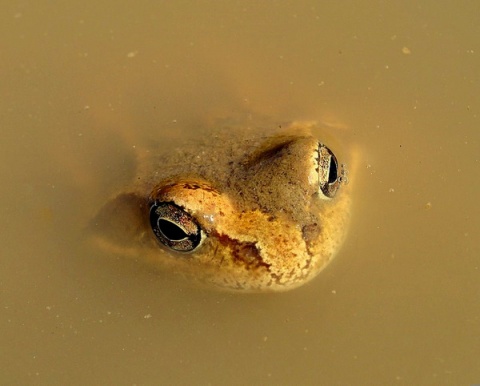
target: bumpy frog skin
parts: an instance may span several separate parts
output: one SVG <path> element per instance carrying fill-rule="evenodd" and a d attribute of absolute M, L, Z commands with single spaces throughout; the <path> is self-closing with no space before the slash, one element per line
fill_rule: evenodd
<path fill-rule="evenodd" d="M 309 281 L 331 261 L 342 243 L 346 234 L 350 210 L 350 195 L 346 183 L 346 170 L 337 157 L 336 150 L 310 134 L 310 129 L 299 124 L 294 124 L 281 133 L 273 134 L 253 129 L 237 131 L 220 130 L 201 140 L 160 155 L 145 151 L 139 163 L 137 176 L 131 186 L 111 199 L 100 211 L 92 222 L 95 244 L 111 252 L 141 258 L 222 288 L 246 291 L 280 291 L 295 288 Z"/>

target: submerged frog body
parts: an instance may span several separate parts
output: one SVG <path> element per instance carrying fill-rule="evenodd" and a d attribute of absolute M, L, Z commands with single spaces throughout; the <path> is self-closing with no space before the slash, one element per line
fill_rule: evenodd
<path fill-rule="evenodd" d="M 103 248 L 121 254 L 144 258 L 193 278 L 225 288 L 248 291 L 279 291 L 294 288 L 308 281 L 324 268 L 340 247 L 347 230 L 350 202 L 349 194 L 343 183 L 346 179 L 346 170 L 329 146 L 310 134 L 309 128 L 293 125 L 281 134 L 269 134 L 251 129 L 236 131 L 222 130 L 202 140 L 160 155 L 145 151 L 139 163 L 137 176 L 131 186 L 111 199 L 100 211 L 93 221 L 95 243 Z"/>

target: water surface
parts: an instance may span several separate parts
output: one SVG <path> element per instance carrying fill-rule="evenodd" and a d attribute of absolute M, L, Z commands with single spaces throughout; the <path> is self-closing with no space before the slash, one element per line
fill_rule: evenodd
<path fill-rule="evenodd" d="M 245 1 L 107 2 L 31 3 L 5 2 L 1 5 L 0 120 L 1 221 L 0 318 L 0 379 L 2 384 L 306 384 L 349 385 L 354 384 L 451 385 L 480 383 L 480 349 L 479 158 L 479 130 L 480 6 L 477 2 L 397 4 L 371 1 L 319 5 L 317 1 Z M 154 142 L 161 148 L 172 146 L 182 137 L 207 133 L 212 121 L 231 118 L 237 121 L 285 122 L 298 119 L 323 121 L 345 149 L 359 149 L 361 156 L 352 180 L 354 195 L 353 217 L 348 239 L 334 262 L 311 284 L 284 294 L 242 296 L 199 289 L 165 273 L 155 272 L 139 261 L 119 259 L 85 246 L 83 228 L 103 202 L 134 175 L 134 147 Z"/>

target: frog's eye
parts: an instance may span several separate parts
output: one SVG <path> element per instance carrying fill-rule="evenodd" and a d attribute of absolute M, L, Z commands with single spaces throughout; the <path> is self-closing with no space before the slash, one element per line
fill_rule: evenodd
<path fill-rule="evenodd" d="M 334 197 L 341 183 L 346 183 L 347 179 L 346 176 L 347 172 L 343 165 L 339 165 L 336 157 L 330 149 L 324 145 L 320 143 L 318 147 L 318 157 L 320 197 L 327 199 L 330 199 Z"/>
<path fill-rule="evenodd" d="M 150 224 L 155 235 L 160 242 L 172 250 L 180 252 L 191 252 L 200 246 L 203 240 L 203 233 L 200 227 L 193 217 L 180 207 L 170 202 L 165 202 L 155 201 L 150 204 Z"/>

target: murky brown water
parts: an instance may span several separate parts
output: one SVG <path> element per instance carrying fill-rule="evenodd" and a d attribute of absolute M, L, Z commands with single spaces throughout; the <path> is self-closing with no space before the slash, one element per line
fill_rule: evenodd
<path fill-rule="evenodd" d="M 63 4 L 4 1 L 0 7 L 0 169 L 1 173 L 0 376 L 1 384 L 110 384 L 114 385 L 197 384 L 458 385 L 480 383 L 480 351 L 479 152 L 480 5 L 475 1 L 456 3 L 422 2 L 414 6 L 370 1 L 319 5 L 316 1 L 167 2 L 67 2 Z M 354 182 L 354 214 L 349 236 L 336 260 L 313 282 L 289 293 L 245 296 L 198 289 L 136 261 L 118 259 L 85 247 L 82 229 L 101 204 L 132 175 L 132 147 L 154 139 L 164 146 L 223 117 L 281 122 L 297 119 L 317 119 L 332 125 L 332 134 L 346 147 L 360 149 L 361 155 Z"/>

